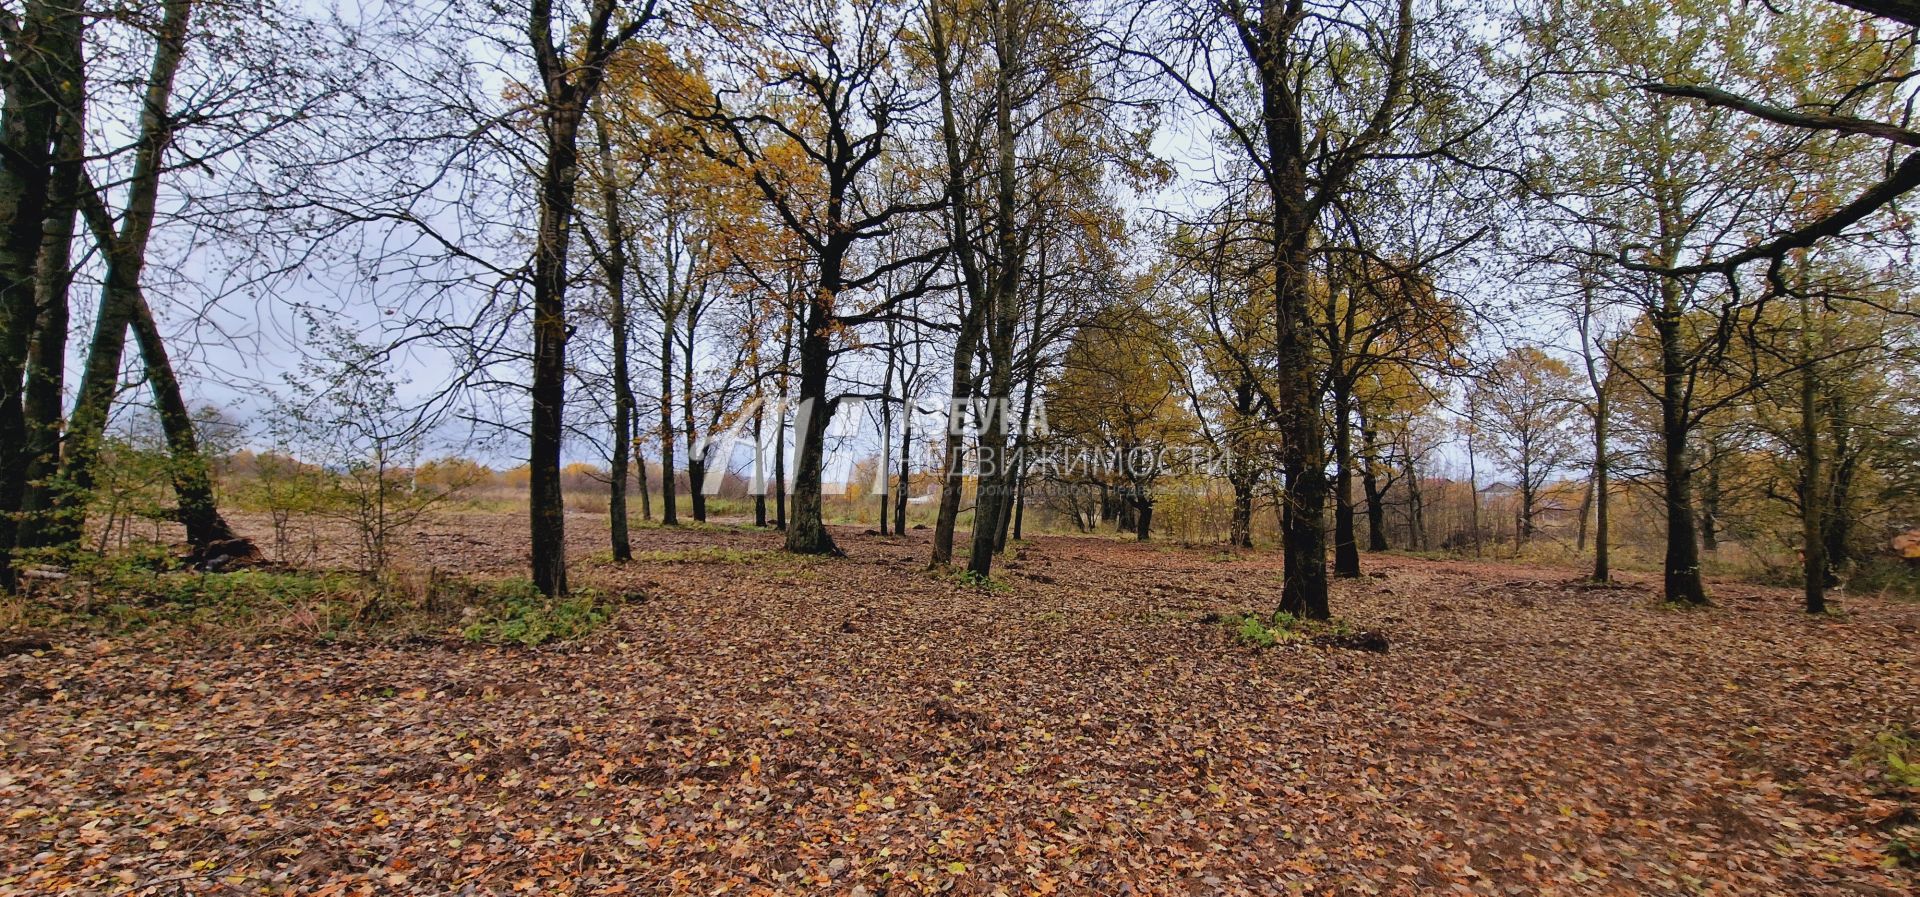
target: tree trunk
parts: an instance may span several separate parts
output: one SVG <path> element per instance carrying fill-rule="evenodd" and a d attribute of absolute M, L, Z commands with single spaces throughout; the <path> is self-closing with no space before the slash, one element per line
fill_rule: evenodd
<path fill-rule="evenodd" d="M 1233 495 L 1229 527 L 1229 544 L 1236 548 L 1252 548 L 1251 524 L 1254 494 L 1250 471 L 1244 474 L 1239 470 L 1240 462 L 1236 457 L 1230 468 L 1230 485 Z"/>
<path fill-rule="evenodd" d="M 35 281 L 36 316 L 26 361 L 23 412 L 26 429 L 22 466 L 24 478 L 18 544 L 25 549 L 45 546 L 56 499 L 63 417 L 63 390 L 69 326 L 69 292 L 72 280 L 72 253 L 84 161 L 84 84 L 76 71 L 65 86 L 48 207 Z"/>
<path fill-rule="evenodd" d="M 686 339 L 682 347 L 681 390 L 685 439 L 687 452 L 688 490 L 692 514 L 695 521 L 705 523 L 706 510 L 704 481 L 706 477 L 706 452 L 697 433 L 694 396 L 695 338 L 699 300 L 689 301 L 685 310 Z"/>
<path fill-rule="evenodd" d="M 776 529 L 785 532 L 788 527 L 787 501 L 788 497 L 786 463 L 787 426 L 786 422 L 788 391 L 788 382 L 793 344 L 794 319 L 789 315 L 784 333 L 780 374 L 780 402 L 776 405 L 780 413 L 775 423 L 774 456 L 774 486 L 776 521 Z"/>
<path fill-rule="evenodd" d="M 1427 550 L 1430 544 L 1426 527 L 1424 497 L 1418 467 L 1409 451 L 1404 463 L 1404 475 L 1407 481 L 1408 499 L 1408 543 L 1410 547 L 1422 551 Z"/>
<path fill-rule="evenodd" d="M 1390 547 L 1387 532 L 1383 491 L 1380 486 L 1377 470 L 1379 462 L 1377 434 L 1364 414 L 1360 420 L 1362 436 L 1362 450 L 1360 464 L 1362 487 L 1365 498 L 1368 529 L 1367 551 L 1372 552 L 1388 551 Z"/>
<path fill-rule="evenodd" d="M 767 492 L 768 488 L 766 472 L 764 468 L 764 448 L 765 444 L 764 429 L 764 413 L 765 403 L 763 398 L 755 406 L 753 421 L 754 453 L 753 468 L 753 486 L 756 528 L 764 528 L 768 526 Z"/>
<path fill-rule="evenodd" d="M 1594 505 L 1594 527 L 1593 532 L 1594 564 L 1591 578 L 1597 582 L 1610 582 L 1610 462 L 1608 442 L 1610 423 L 1610 398 L 1603 387 L 1597 392 L 1594 425 L 1593 501 Z"/>
<path fill-rule="evenodd" d="M 177 518 L 184 527 L 189 544 L 202 551 L 215 543 L 234 539 L 235 535 L 218 510 L 215 499 L 210 464 L 200 449 L 194 424 L 150 309 L 142 294 L 135 293 L 131 322 L 171 456 L 170 474 L 177 498 Z"/>
<path fill-rule="evenodd" d="M 811 300 L 799 342 L 800 368 L 799 399 L 795 425 L 797 452 L 793 489 L 793 517 L 789 522 L 785 544 L 787 551 L 799 554 L 827 555 L 841 553 L 823 524 L 823 479 L 825 432 L 834 408 L 827 396 L 831 350 L 831 298 L 839 289 L 838 259 L 824 252 L 821 295 Z"/>
<path fill-rule="evenodd" d="M 1811 319 L 1808 300 L 1803 294 L 1799 300 L 1800 330 L 1800 431 L 1802 462 L 1802 473 L 1799 496 L 1802 514 L 1804 608 L 1808 614 L 1820 614 L 1826 611 L 1825 591 L 1829 572 L 1826 555 L 1826 528 L 1822 517 L 1826 509 L 1820 443 L 1820 424 L 1817 406 L 1816 375 L 1810 343 Z"/>
<path fill-rule="evenodd" d="M 636 487 L 641 505 L 641 512 L 643 520 L 651 522 L 653 518 L 650 477 L 647 462 L 641 447 L 643 443 L 643 429 L 638 412 L 636 400 L 636 407 L 631 419 L 631 428 L 627 436 L 632 458 L 632 468 L 636 478 Z M 629 386 L 628 392 L 630 396 L 635 395 Z"/>
<path fill-rule="evenodd" d="M 674 420 L 674 355 L 673 348 L 675 321 L 674 306 L 677 301 L 674 295 L 675 285 L 671 276 L 661 310 L 662 328 L 660 398 L 660 430 L 659 435 L 662 463 L 662 526 L 678 526 L 677 498 L 677 476 L 675 468 L 675 450 L 676 430 Z"/>
<path fill-rule="evenodd" d="M 1231 430 L 1227 434 L 1227 443 L 1230 454 L 1227 473 L 1233 497 L 1229 523 L 1229 544 L 1236 548 L 1253 548 L 1251 531 L 1256 472 L 1248 431 L 1252 427 L 1255 410 L 1255 384 L 1243 370 L 1234 383 Z"/>
<path fill-rule="evenodd" d="M 49 544 L 77 544 L 81 537 L 87 505 L 94 486 L 96 469 L 124 355 L 127 330 L 145 306 L 140 284 L 155 215 L 164 153 L 173 136 L 168 105 L 190 23 L 190 0 L 168 0 L 142 105 L 141 128 L 119 233 L 115 233 L 102 196 L 89 182 L 82 187 L 80 197 L 89 227 L 107 260 L 94 334 L 69 423 L 54 518 L 47 540 Z"/>
<path fill-rule="evenodd" d="M 1476 558 L 1483 555 L 1482 514 L 1479 490 L 1477 480 L 1477 462 L 1472 429 L 1474 425 L 1470 420 L 1466 448 L 1469 471 L 1469 490 L 1471 506 L 1471 517 L 1472 539 Z"/>
<path fill-rule="evenodd" d="M 529 509 L 533 582 L 541 593 L 552 598 L 568 593 L 565 553 L 565 511 L 560 472 L 566 373 L 565 350 L 569 329 L 566 318 L 567 255 L 578 170 L 577 136 L 584 101 L 571 85 L 550 87 L 546 115 L 546 158 L 540 181 L 539 220 L 534 254 L 533 345 L 529 471 L 530 479 Z"/>
<path fill-rule="evenodd" d="M 1253 52 L 1260 87 L 1268 190 L 1273 207 L 1272 254 L 1275 277 L 1275 395 L 1282 442 L 1283 498 L 1283 585 L 1279 610 L 1307 619 L 1327 619 L 1330 615 L 1326 562 L 1327 544 L 1324 515 L 1329 487 L 1325 467 L 1326 445 L 1320 411 L 1319 372 L 1314 357 L 1311 333 L 1310 237 L 1314 214 L 1308 206 L 1308 183 L 1300 105 L 1294 91 L 1289 40 L 1295 14 L 1289 4 L 1267 3 L 1260 10 L 1263 41 Z"/>
<path fill-rule="evenodd" d="M 1582 497 L 1577 513 L 1575 546 L 1577 554 L 1584 554 L 1587 547 L 1590 520 L 1593 502 L 1593 480 L 1591 474 L 1583 484 Z"/>
<path fill-rule="evenodd" d="M 26 0 L 7 42 L 7 63 L 0 75 L 4 80 L 4 106 L 0 110 L 0 588 L 11 590 L 15 584 L 13 559 L 19 510 L 25 497 L 29 432 L 26 425 L 25 398 L 29 348 L 39 315 L 36 294 L 36 278 L 53 178 L 54 148 L 59 127 L 60 85 L 78 77 L 64 71 L 78 59 L 82 12 L 77 4 Z"/>
<path fill-rule="evenodd" d="M 1670 277 L 1661 279 L 1664 307 L 1653 321 L 1660 344 L 1662 385 L 1660 397 L 1664 501 L 1668 527 L 1664 572 L 1664 595 L 1667 602 L 1696 606 L 1710 603 L 1701 576 L 1692 494 L 1692 472 L 1686 447 L 1690 429 L 1685 366 L 1681 347 L 1678 287 Z"/>
<path fill-rule="evenodd" d="M 954 535 L 963 495 L 964 426 L 960 408 L 974 397 L 973 358 L 987 320 L 988 306 L 984 281 L 973 245 L 964 165 L 960 149 L 962 139 L 952 94 L 954 76 L 948 55 L 944 18 L 937 5 L 930 5 L 928 19 L 942 120 L 941 135 L 947 163 L 947 203 L 954 253 L 960 264 L 964 289 L 957 291 L 965 303 L 953 352 L 949 415 L 941 471 L 941 495 L 934 529 L 931 566 L 944 567 L 952 563 Z"/>
<path fill-rule="evenodd" d="M 1537 497 L 1536 476 L 1533 472 L 1523 467 L 1520 479 L 1520 505 L 1518 511 L 1516 524 L 1516 555 L 1520 548 L 1530 543 L 1535 531 L 1534 517 Z"/>
<path fill-rule="evenodd" d="M 626 562 L 632 559 L 627 503 L 631 440 L 635 399 L 631 389 L 629 363 L 629 335 L 624 280 L 628 262 L 617 187 L 614 180 L 615 163 L 608 131 L 603 120 L 596 129 L 600 168 L 603 224 L 607 246 L 601 260 L 608 301 L 608 323 L 612 338 L 612 375 L 615 398 L 609 500 L 610 541 L 613 561 Z"/>
<path fill-rule="evenodd" d="M 878 494 L 878 533 L 883 536 L 888 535 L 891 523 L 890 478 L 888 468 L 892 458 L 891 447 L 893 420 L 891 398 L 890 394 L 894 379 L 898 349 L 898 342 L 890 331 L 886 353 L 881 404 L 881 437 L 880 449 L 876 457 L 876 469 L 875 482 Z"/>
<path fill-rule="evenodd" d="M 1352 383 L 1336 379 L 1334 387 L 1334 437 L 1336 473 L 1333 490 L 1335 499 L 1334 576 L 1348 578 L 1357 577 L 1361 574 L 1355 524 L 1355 511 L 1352 499 L 1352 478 L 1353 455 L 1351 441 Z M 1335 358 L 1340 354 L 1336 345 Z"/>
<path fill-rule="evenodd" d="M 1829 588 L 1839 587 L 1843 573 L 1851 566 L 1853 522 L 1852 494 L 1857 456 L 1852 447 L 1850 416 L 1846 405 L 1841 401 L 1829 399 L 1829 427 L 1833 448 L 1826 485 L 1827 510 L 1824 514 L 1824 535 L 1826 573 L 1824 579 Z"/>
<path fill-rule="evenodd" d="M 1719 546 L 1719 513 L 1721 501 L 1720 467 L 1721 463 L 1721 453 L 1717 445 L 1710 443 L 1707 448 L 1706 481 L 1701 497 L 1699 520 L 1700 535 L 1703 550 L 1708 553 L 1716 553 Z"/>
<path fill-rule="evenodd" d="M 897 489 L 894 499 L 894 516 L 896 533 L 904 534 L 906 530 L 906 521 L 910 484 L 910 466 L 912 439 L 912 420 L 911 407 L 903 409 L 903 432 L 899 460 Z"/>

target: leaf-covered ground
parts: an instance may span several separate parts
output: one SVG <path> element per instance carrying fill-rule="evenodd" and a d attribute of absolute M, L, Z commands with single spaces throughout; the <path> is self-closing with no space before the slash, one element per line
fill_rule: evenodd
<path fill-rule="evenodd" d="M 190 644 L 173 635 L 100 639 L 75 630 L 48 633 L 54 648 L 0 657 L 0 892 L 11 893 L 1070 894 L 1909 894 L 1915 870 L 1884 866 L 1886 842 L 1913 802 L 1855 754 L 1877 731 L 1920 722 L 1920 606 L 1854 598 L 1839 619 L 1806 620 L 1788 592 L 1722 582 L 1710 611 L 1666 611 L 1645 588 L 1579 589 L 1568 571 L 1369 557 L 1370 577 L 1337 585 L 1336 610 L 1392 637 L 1387 655 L 1301 646 L 1249 649 L 1204 617 L 1274 604 L 1278 560 L 1094 539 L 1043 538 L 1023 547 L 989 590 L 924 572 L 925 532 L 896 540 L 842 530 L 845 560 L 789 559 L 766 533 L 639 531 L 636 565 L 581 564 L 578 581 L 647 596 L 583 642 L 524 650 L 461 645 Z M 519 536 L 508 519 L 438 531 L 422 543 L 436 564 L 464 569 L 517 566 Z M 598 548 L 593 519 L 578 516 L 570 533 L 582 558 Z"/>

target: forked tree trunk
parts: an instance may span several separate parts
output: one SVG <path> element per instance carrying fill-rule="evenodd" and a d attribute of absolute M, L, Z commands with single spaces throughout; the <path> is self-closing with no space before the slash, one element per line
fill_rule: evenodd
<path fill-rule="evenodd" d="M 945 17 L 936 4 L 929 4 L 927 36 L 931 39 L 942 121 L 941 134 L 947 167 L 947 207 L 954 254 L 959 259 L 964 289 L 958 292 L 966 303 L 953 352 L 949 415 L 941 469 L 941 493 L 935 524 L 930 564 L 936 568 L 951 565 L 955 531 L 965 488 L 961 470 L 964 447 L 964 427 L 959 415 L 962 404 L 974 398 L 973 359 L 987 320 L 988 306 L 985 284 L 973 245 L 964 165 L 961 154 L 961 135 L 952 94 L 954 77 L 945 32 Z"/>
<path fill-rule="evenodd" d="M 191 544 L 200 549 L 234 536 L 215 506 L 209 466 L 200 452 L 192 421 L 140 284 L 155 215 L 163 157 L 174 135 L 169 106 L 174 78 L 183 54 L 192 11 L 192 0 L 168 0 L 143 101 L 140 134 L 127 190 L 127 207 L 116 234 L 101 195 L 88 183 L 79 194 L 88 225 L 106 255 L 107 265 L 93 339 L 69 424 L 56 523 L 48 541 L 58 544 L 76 543 L 80 536 L 124 356 L 127 328 L 133 327 L 172 456 L 170 473 L 178 504 L 177 514 Z"/>

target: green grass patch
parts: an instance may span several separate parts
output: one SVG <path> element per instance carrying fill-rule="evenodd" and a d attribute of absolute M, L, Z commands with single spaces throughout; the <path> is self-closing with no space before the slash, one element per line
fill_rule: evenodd
<path fill-rule="evenodd" d="M 0 624 L 9 629 L 80 628 L 110 636 L 149 632 L 256 641 L 285 638 L 362 641 L 462 638 L 489 643 L 538 644 L 581 637 L 610 620 L 619 602 L 594 590 L 581 590 L 558 602 L 546 599 L 526 580 L 500 580 L 392 573 L 372 578 L 355 573 L 267 567 L 213 573 L 184 569 L 164 551 L 144 549 L 107 555 L 81 555 L 68 558 L 65 578 L 37 588 L 30 595 L 13 597 L 0 612 Z"/>
<path fill-rule="evenodd" d="M 652 551 L 636 553 L 636 560 L 654 563 L 689 563 L 755 565 L 798 564 L 811 562 L 814 558 L 776 550 L 762 549 L 742 549 L 723 546 L 705 546 L 688 549 Z"/>
<path fill-rule="evenodd" d="M 1284 645 L 1307 645 L 1382 652 L 1387 651 L 1387 641 L 1384 635 L 1374 631 L 1362 629 L 1341 618 L 1321 621 L 1304 618 L 1285 612 L 1277 612 L 1268 618 L 1249 613 L 1231 614 L 1219 618 L 1220 625 L 1238 642 L 1257 649 L 1264 649 Z"/>
<path fill-rule="evenodd" d="M 966 587 L 992 592 L 1008 592 L 1012 587 L 1008 582 L 988 576 L 982 576 L 969 569 L 957 565 L 932 567 L 928 569 L 929 574 L 938 579 Z"/>
<path fill-rule="evenodd" d="M 576 589 L 565 598 L 553 599 L 543 595 L 528 580 L 512 580 L 495 584 L 479 618 L 462 629 L 462 635 L 470 641 L 494 644 L 518 644 L 532 646 L 554 641 L 572 640 L 587 635 L 610 620 L 618 605 L 592 589 Z"/>

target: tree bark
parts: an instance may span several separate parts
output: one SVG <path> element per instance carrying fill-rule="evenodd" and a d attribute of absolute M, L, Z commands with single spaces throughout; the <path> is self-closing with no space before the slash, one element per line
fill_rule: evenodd
<path fill-rule="evenodd" d="M 26 430 L 22 466 L 24 479 L 18 539 L 21 548 L 45 546 L 57 495 L 63 416 L 63 393 L 69 322 L 69 292 L 72 280 L 72 246 L 75 235 L 84 162 L 84 83 L 76 60 L 68 68 L 69 79 L 63 91 L 49 201 L 35 279 L 36 316 L 27 355 L 23 407 Z M 79 47 L 77 40 L 71 46 L 77 54 Z"/>
<path fill-rule="evenodd" d="M 1829 398 L 1828 428 L 1833 448 L 1826 488 L 1827 509 L 1824 514 L 1824 535 L 1826 572 L 1824 577 L 1827 587 L 1832 588 L 1840 586 L 1842 574 L 1850 567 L 1852 560 L 1853 515 L 1852 494 L 1858 457 L 1853 447 L 1852 426 L 1846 403 L 1838 398 Z"/>
<path fill-rule="evenodd" d="M 677 497 L 677 475 L 675 469 L 675 451 L 676 429 L 674 421 L 674 350 L 675 309 L 677 304 L 675 278 L 669 274 L 668 294 L 663 300 L 661 311 L 662 321 L 662 342 L 660 356 L 661 377 L 660 384 L 660 428 L 659 437 L 662 461 L 662 526 L 678 526 Z"/>
<path fill-rule="evenodd" d="M 202 551 L 217 542 L 235 539 L 235 535 L 217 508 L 210 464 L 200 448 L 193 421 L 150 308 L 141 294 L 135 293 L 131 322 L 143 359 L 145 373 L 154 398 L 171 457 L 169 470 L 177 501 L 177 519 L 184 527 L 189 544 Z"/>
<path fill-rule="evenodd" d="M 764 528 L 768 526 L 767 487 L 767 479 L 763 464 L 764 459 L 763 450 L 765 445 L 764 430 L 764 399 L 755 405 L 753 421 L 754 453 L 753 483 L 754 489 L 755 527 Z"/>
<path fill-rule="evenodd" d="M 912 448 L 912 409 L 910 405 L 903 405 L 902 438 L 899 455 L 898 477 L 894 500 L 894 520 L 896 533 L 902 534 L 906 533 L 906 518 L 910 486 L 910 464 Z"/>
<path fill-rule="evenodd" d="M 1314 360 L 1311 333 L 1310 236 L 1315 220 L 1309 201 L 1304 128 L 1299 100 L 1292 89 L 1296 75 L 1288 42 L 1300 14 L 1293 5 L 1267 2 L 1261 6 L 1257 39 L 1248 48 L 1258 76 L 1265 145 L 1266 186 L 1272 202 L 1271 250 L 1275 277 L 1275 393 L 1282 443 L 1283 497 L 1283 586 L 1279 610 L 1306 619 L 1328 619 L 1327 537 L 1324 517 L 1329 488 L 1325 467 L 1326 444 L 1319 404 L 1319 372 Z"/>
<path fill-rule="evenodd" d="M 643 443 L 642 433 L 643 429 L 638 412 L 637 403 L 631 418 L 631 428 L 627 434 L 627 438 L 631 451 L 632 467 L 636 480 L 636 488 L 640 500 L 642 519 L 649 522 L 653 520 L 650 479 L 647 462 L 641 447 Z M 630 396 L 635 395 L 630 386 L 627 391 Z"/>
<path fill-rule="evenodd" d="M 527 35 L 542 83 L 540 112 L 544 142 L 538 197 L 538 223 L 534 248 L 532 318 L 533 342 L 529 460 L 529 513 L 533 584 L 547 597 L 564 596 L 568 590 L 565 550 L 565 510 L 560 471 L 566 375 L 565 349 L 570 333 L 564 296 L 568 282 L 568 254 L 579 174 L 578 129 L 602 82 L 607 60 L 653 16 L 653 2 L 648 2 L 614 32 L 612 22 L 616 0 L 595 0 L 579 36 L 579 52 L 556 41 L 553 0 L 532 0 L 527 21 Z"/>
<path fill-rule="evenodd" d="M 211 494 L 191 431 L 191 424 L 140 287 L 155 215 L 164 154 L 173 137 L 173 125 L 168 107 L 190 24 L 192 0 L 167 0 L 143 99 L 140 132 L 128 184 L 125 211 L 116 234 L 102 196 L 89 182 L 81 186 L 80 201 L 89 226 L 107 261 L 94 334 L 69 423 L 50 544 L 76 544 L 79 540 L 124 356 L 127 329 L 138 322 L 150 380 L 168 433 L 181 516 L 196 547 L 205 547 L 213 538 L 232 538 L 212 506 Z"/>
<path fill-rule="evenodd" d="M 890 478 L 888 468 L 891 461 L 892 419 L 892 398 L 890 394 L 893 383 L 898 349 L 897 340 L 892 339 L 891 335 L 886 349 L 885 368 L 883 379 L 883 395 L 881 400 L 880 447 L 876 457 L 876 474 L 878 517 L 878 533 L 883 536 L 888 535 L 891 525 Z"/>
<path fill-rule="evenodd" d="M 1705 466 L 1706 481 L 1700 503 L 1699 525 L 1702 548 L 1707 553 L 1716 553 L 1719 546 L 1719 514 L 1722 494 L 1720 479 L 1721 453 L 1718 445 L 1710 442 L 1707 447 L 1707 462 Z"/>
<path fill-rule="evenodd" d="M 24 3 L 7 47 L 7 63 L 0 75 L 4 80 L 4 104 L 0 106 L 0 588 L 11 590 L 16 583 L 13 562 L 18 516 L 26 491 L 28 438 L 25 397 L 29 349 L 38 319 L 36 279 L 52 182 L 63 69 L 78 59 L 82 11 L 77 4 L 53 0 L 30 0 Z"/>
<path fill-rule="evenodd" d="M 1336 471 L 1333 490 L 1335 498 L 1334 573 L 1336 577 L 1351 578 L 1361 576 L 1352 495 L 1352 477 L 1353 455 L 1351 441 L 1352 383 L 1337 377 L 1334 386 L 1334 448 Z M 1335 365 L 1341 364 L 1339 347 L 1335 346 Z"/>
<path fill-rule="evenodd" d="M 1610 513 L 1611 501 L 1610 460 L 1608 443 L 1610 423 L 1610 397 L 1603 386 L 1596 394 L 1596 410 L 1593 436 L 1594 440 L 1593 487 L 1594 523 L 1592 536 L 1594 552 L 1593 580 L 1597 582 L 1610 582 Z"/>
<path fill-rule="evenodd" d="M 841 553 L 823 523 L 823 480 L 825 432 L 835 405 L 827 397 L 831 351 L 831 299 L 840 289 L 840 260 L 837 251 L 822 252 L 821 293 L 809 299 L 798 347 L 800 359 L 799 400 L 795 423 L 797 452 L 793 491 L 793 514 L 786 532 L 785 549 L 796 554 L 829 555 Z"/>
<path fill-rule="evenodd" d="M 787 427 L 786 423 L 789 375 L 795 324 L 793 317 L 789 314 L 783 334 L 783 346 L 779 379 L 780 389 L 780 402 L 775 405 L 780 412 L 774 424 L 775 431 L 774 448 L 774 485 L 776 520 L 776 529 L 783 532 L 788 529 L 788 497 L 786 463 Z"/>
<path fill-rule="evenodd" d="M 991 294 L 993 317 L 988 340 L 989 386 L 987 400 L 992 421 L 983 421 L 980 436 L 981 469 L 969 571 L 983 579 L 990 574 L 994 555 L 1003 542 L 1002 525 L 1011 509 L 1012 459 L 1007 455 L 1014 340 L 1020 309 L 1017 291 L 1021 280 L 1023 250 L 1016 222 L 1016 159 L 1012 118 L 1013 84 L 1020 39 L 1007 3 L 989 4 L 995 35 L 995 191 L 996 267 Z"/>
<path fill-rule="evenodd" d="M 929 4 L 929 37 L 932 43 L 942 121 L 941 134 L 947 165 L 947 201 L 954 252 L 959 261 L 964 289 L 958 292 L 967 304 L 960 316 L 960 326 L 953 352 L 949 415 L 941 473 L 941 494 L 933 537 L 931 566 L 944 567 L 952 563 L 953 542 L 964 489 L 961 467 L 964 453 L 964 426 L 959 414 L 963 403 L 972 400 L 974 392 L 973 370 L 974 355 L 987 319 L 986 290 L 973 245 L 966 190 L 966 172 L 960 150 L 961 137 L 952 94 L 954 76 L 946 42 L 944 17 L 936 4 Z"/>
<path fill-rule="evenodd" d="M 603 224 L 607 246 L 602 258 L 602 270 L 608 297 L 608 323 L 612 338 L 612 374 L 615 402 L 610 480 L 609 509 L 611 551 L 614 562 L 626 562 L 632 559 L 627 503 L 631 439 L 635 401 L 630 382 L 629 337 L 624 279 L 627 266 L 626 241 L 614 171 L 615 163 L 608 131 L 603 121 L 596 131 L 602 180 L 601 189 Z"/>
<path fill-rule="evenodd" d="M 1829 573 L 1826 552 L 1825 504 L 1817 398 L 1817 380 L 1811 348 L 1811 318 L 1808 299 L 1803 294 L 1799 299 L 1800 333 L 1800 435 L 1802 459 L 1802 473 L 1799 498 L 1802 512 L 1804 610 L 1811 615 L 1826 612 L 1825 590 Z"/>
<path fill-rule="evenodd" d="M 688 490 L 692 514 L 695 522 L 706 522 L 706 509 L 704 485 L 706 470 L 706 453 L 699 438 L 696 422 L 694 389 L 695 337 L 699 314 L 699 306 L 705 300 L 695 297 L 685 303 L 686 338 L 682 345 L 681 392 L 689 483 Z"/>
<path fill-rule="evenodd" d="M 1687 449 L 1690 426 L 1685 364 L 1680 339 L 1679 286 L 1670 278 L 1662 278 L 1663 308 L 1654 317 L 1654 327 L 1659 340 L 1662 382 L 1658 402 L 1661 412 L 1662 464 L 1665 509 L 1668 527 L 1664 571 L 1664 597 L 1669 603 L 1703 606 L 1710 603 L 1702 581 L 1692 495 L 1692 470 Z"/>
<path fill-rule="evenodd" d="M 1362 414 L 1360 421 L 1362 436 L 1362 450 L 1360 464 L 1362 487 L 1365 498 L 1368 529 L 1367 552 L 1382 552 L 1390 549 L 1385 518 L 1384 495 L 1379 483 L 1377 468 L 1380 462 L 1378 452 L 1377 434 L 1367 417 Z"/>

